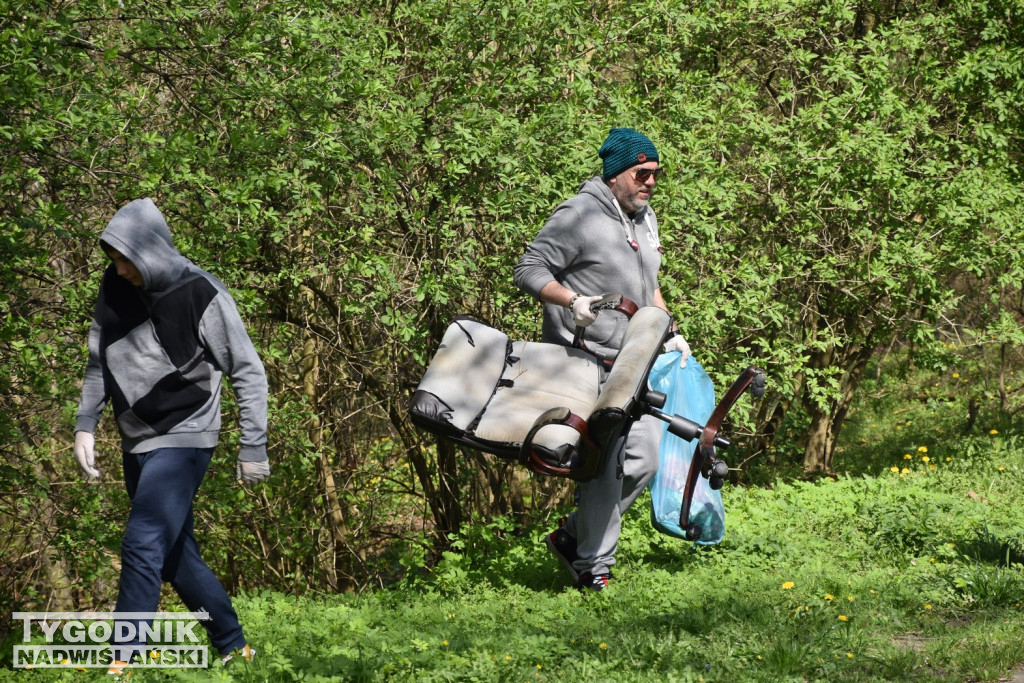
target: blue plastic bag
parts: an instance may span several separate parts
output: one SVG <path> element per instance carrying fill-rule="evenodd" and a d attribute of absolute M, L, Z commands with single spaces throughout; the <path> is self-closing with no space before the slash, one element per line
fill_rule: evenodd
<path fill-rule="evenodd" d="M 650 389 L 665 393 L 667 399 L 663 412 L 682 416 L 702 425 L 706 424 L 715 407 L 715 391 L 712 381 L 698 361 L 691 357 L 683 368 L 679 367 L 680 352 L 672 352 L 659 356 L 649 376 Z M 678 526 L 685 484 L 697 440 L 686 441 L 669 433 L 667 422 L 663 427 L 659 456 L 659 470 L 649 485 L 652 503 L 652 525 L 665 534 L 685 539 L 685 531 Z M 721 542 L 725 531 L 724 508 L 720 491 L 712 490 L 707 479 L 700 475 L 697 481 L 690 509 L 690 521 L 703 527 L 699 545 L 711 545 Z"/>

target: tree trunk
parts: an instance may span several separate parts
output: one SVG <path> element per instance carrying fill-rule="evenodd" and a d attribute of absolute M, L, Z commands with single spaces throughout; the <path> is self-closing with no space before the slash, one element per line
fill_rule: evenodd
<path fill-rule="evenodd" d="M 805 472 L 824 471 L 831 471 L 839 435 L 856 391 L 862 379 L 864 370 L 873 353 L 873 347 L 866 347 L 839 349 L 833 347 L 812 357 L 811 363 L 831 363 L 843 367 L 843 372 L 839 379 L 839 396 L 828 401 L 824 406 L 812 399 L 805 393 L 804 405 L 811 419 L 806 438 L 803 464 Z M 812 367 L 828 367 L 824 365 L 815 365 Z"/>
<path fill-rule="evenodd" d="M 337 591 L 347 591 L 352 589 L 351 570 L 351 559 L 346 549 L 347 528 L 344 511 L 338 492 L 329 451 L 323 448 L 323 427 L 320 419 L 318 385 L 319 356 L 315 336 L 308 332 L 303 344 L 302 369 L 303 393 L 312 408 L 310 421 L 307 432 L 311 443 L 318 455 L 316 466 L 319 483 L 323 496 L 328 527 L 326 559 L 322 564 L 330 586 Z M 306 291 L 307 301 L 313 306 L 314 298 L 312 292 Z"/>
<path fill-rule="evenodd" d="M 445 535 L 457 532 L 461 528 L 462 518 L 462 509 L 459 495 L 457 459 L 458 450 L 450 440 L 440 439 L 438 445 L 438 483 L 439 505 L 442 512 L 442 522 L 437 531 Z"/>

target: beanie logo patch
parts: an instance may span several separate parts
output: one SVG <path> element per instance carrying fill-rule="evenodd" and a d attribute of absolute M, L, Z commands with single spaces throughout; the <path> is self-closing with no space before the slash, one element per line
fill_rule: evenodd
<path fill-rule="evenodd" d="M 640 163 L 646 162 L 647 158 L 646 154 L 642 152 L 641 152 L 637 154 L 637 161 Z"/>

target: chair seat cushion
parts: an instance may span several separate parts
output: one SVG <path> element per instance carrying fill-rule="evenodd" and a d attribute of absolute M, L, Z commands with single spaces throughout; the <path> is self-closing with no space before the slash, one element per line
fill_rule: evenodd
<path fill-rule="evenodd" d="M 600 385 L 600 370 L 593 356 L 581 350 L 553 344 L 520 341 L 513 343 L 512 354 L 501 381 L 474 431 L 476 437 L 490 442 L 512 444 L 521 444 L 539 415 L 551 408 L 565 407 L 574 413 L 585 417 L 589 414 L 598 398 Z M 573 428 L 560 425 L 551 425 L 540 430 L 535 437 L 535 443 L 554 449 L 563 444 L 576 445 L 580 436 Z"/>

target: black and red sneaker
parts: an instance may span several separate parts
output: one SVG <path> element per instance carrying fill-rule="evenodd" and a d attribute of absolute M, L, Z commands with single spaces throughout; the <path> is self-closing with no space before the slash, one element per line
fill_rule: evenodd
<path fill-rule="evenodd" d="M 578 559 L 577 550 L 577 543 L 576 539 L 569 535 L 563 528 L 559 528 L 549 534 L 545 538 L 545 543 L 551 553 L 556 557 L 569 573 L 573 581 L 578 583 L 580 577 L 578 572 L 572 565 Z"/>
<path fill-rule="evenodd" d="M 594 574 L 590 572 L 584 572 L 579 578 L 577 584 L 578 588 L 582 591 L 590 590 L 596 592 L 602 591 L 608 585 L 609 580 L 613 578 L 611 572 L 606 573 Z"/>

